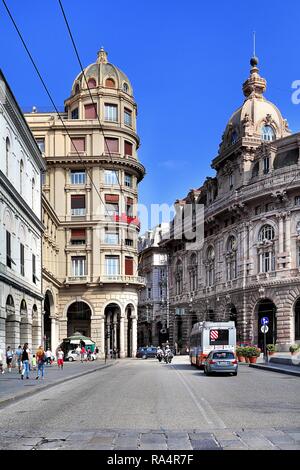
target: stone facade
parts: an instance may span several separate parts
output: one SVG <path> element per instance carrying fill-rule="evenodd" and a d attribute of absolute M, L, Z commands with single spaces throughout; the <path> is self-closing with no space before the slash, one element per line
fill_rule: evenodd
<path fill-rule="evenodd" d="M 157 346 L 165 342 L 167 338 L 167 330 L 169 326 L 168 282 L 167 255 L 165 249 L 158 245 L 169 230 L 169 223 L 163 223 L 147 233 L 139 239 L 139 274 L 145 278 L 145 288 L 139 291 L 138 318 L 138 346 L 152 345 Z"/>
<path fill-rule="evenodd" d="M 217 157 L 213 159 L 212 166 L 216 171 L 215 177 L 207 179 L 200 188 L 190 191 L 185 198 L 176 202 L 184 212 L 190 204 L 193 211 L 200 206 L 204 208 L 204 239 L 195 250 L 187 249 L 187 243 L 184 237 L 180 240 L 173 235 L 161 244 L 168 252 L 170 274 L 169 278 L 171 323 L 169 333 L 171 343 L 180 343 L 183 353 L 188 348 L 190 331 L 195 322 L 203 320 L 232 320 L 236 321 L 238 341 L 262 345 L 263 337 L 260 331 L 261 316 L 268 316 L 270 321 L 267 343 L 276 343 L 279 350 L 288 350 L 289 345 L 300 341 L 300 161 L 300 134 L 291 134 L 286 120 L 282 118 L 279 110 L 263 96 L 267 82 L 259 75 L 257 58 L 252 58 L 250 76 L 243 86 L 245 102 L 231 117 L 224 132 Z"/>
<path fill-rule="evenodd" d="M 42 291 L 41 276 L 42 257 L 41 248 L 43 228 L 41 220 L 41 171 L 45 171 L 45 165 L 35 140 L 3 75 L 0 70 L 0 143 L 1 149 L 0 170 L 0 316 L 0 348 L 4 350 L 9 346 L 14 350 L 21 344 L 28 343 L 30 348 L 35 349 L 41 344 L 42 330 Z"/>
<path fill-rule="evenodd" d="M 95 63 L 85 68 L 74 80 L 70 97 L 65 102 L 65 112 L 59 116 L 55 113 L 41 113 L 36 109 L 25 115 L 28 123 L 43 152 L 47 165 L 47 171 L 43 183 L 45 236 L 44 241 L 43 291 L 45 296 L 44 309 L 44 324 L 45 342 L 54 350 L 63 339 L 78 331 L 94 340 L 102 356 L 114 346 L 118 349 L 120 357 L 135 356 L 137 344 L 137 313 L 138 289 L 142 287 L 144 282 L 137 272 L 137 241 L 139 230 L 139 221 L 137 217 L 138 184 L 144 176 L 144 167 L 138 160 L 137 152 L 139 143 L 136 127 L 137 106 L 134 100 L 132 86 L 125 74 L 107 60 L 107 53 L 101 48 Z"/>

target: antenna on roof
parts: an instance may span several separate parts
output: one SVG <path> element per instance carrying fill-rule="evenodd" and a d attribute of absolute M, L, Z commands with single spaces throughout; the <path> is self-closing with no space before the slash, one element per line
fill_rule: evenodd
<path fill-rule="evenodd" d="M 253 31 L 253 57 L 257 56 L 256 55 L 256 33 L 257 32 Z"/>

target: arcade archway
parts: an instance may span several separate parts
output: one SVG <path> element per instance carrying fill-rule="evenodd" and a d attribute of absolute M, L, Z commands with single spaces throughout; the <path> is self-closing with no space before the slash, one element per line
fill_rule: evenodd
<path fill-rule="evenodd" d="M 72 335 L 77 332 L 87 337 L 91 337 L 91 313 L 92 315 L 91 309 L 88 304 L 83 301 L 76 301 L 68 307 L 67 314 L 67 335 L 68 337 Z"/>

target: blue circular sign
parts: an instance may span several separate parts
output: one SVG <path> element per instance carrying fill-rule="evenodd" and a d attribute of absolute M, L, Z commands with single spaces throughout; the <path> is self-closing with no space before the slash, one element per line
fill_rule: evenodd
<path fill-rule="evenodd" d="M 269 324 L 269 318 L 267 317 L 262 317 L 261 319 L 261 323 L 262 325 L 266 325 Z"/>

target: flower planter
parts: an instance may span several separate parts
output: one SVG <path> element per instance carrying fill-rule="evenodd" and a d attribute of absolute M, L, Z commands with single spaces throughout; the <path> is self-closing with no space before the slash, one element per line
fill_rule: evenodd
<path fill-rule="evenodd" d="M 246 363 L 250 363 L 250 358 L 248 357 L 245 358 Z"/>
<path fill-rule="evenodd" d="M 267 352 L 268 356 L 271 356 L 275 354 L 275 351 L 269 351 Z"/>
<path fill-rule="evenodd" d="M 238 361 L 240 362 L 244 362 L 242 363 L 246 362 L 246 360 L 244 356 L 236 356 L 238 357 Z"/>
<path fill-rule="evenodd" d="M 249 360 L 251 364 L 255 364 L 257 361 L 257 357 L 249 357 Z"/>

